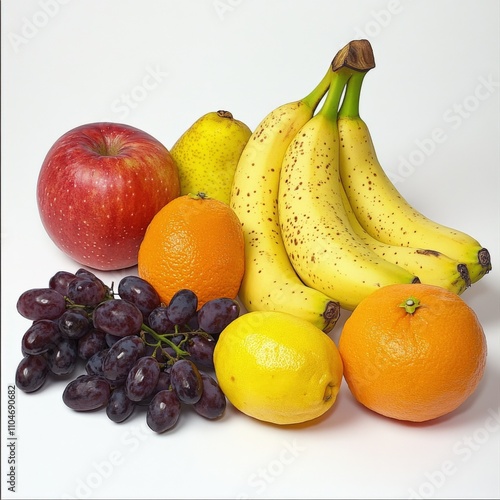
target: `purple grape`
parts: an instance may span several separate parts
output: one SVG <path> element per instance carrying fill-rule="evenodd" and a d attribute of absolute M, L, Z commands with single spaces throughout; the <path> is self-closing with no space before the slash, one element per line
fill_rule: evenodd
<path fill-rule="evenodd" d="M 195 331 L 199 329 L 199 325 L 197 312 L 195 312 L 189 319 L 186 324 L 187 330 L 190 331 Z"/>
<path fill-rule="evenodd" d="M 139 358 L 129 372 L 125 383 L 126 393 L 129 398 L 133 401 L 140 401 L 151 395 L 155 389 L 160 375 L 160 367 L 156 359 L 149 357 L 145 357 Z"/>
<path fill-rule="evenodd" d="M 93 320 L 95 328 L 115 336 L 124 337 L 140 333 L 142 327 L 143 317 L 141 311 L 134 305 L 127 301 L 119 299 L 112 299 L 101 303 L 94 309 Z"/>
<path fill-rule="evenodd" d="M 185 325 L 196 312 L 198 304 L 198 299 L 196 295 L 193 291 L 186 289 L 178 290 L 171 299 L 168 306 L 168 316 L 171 322 L 175 325 Z"/>
<path fill-rule="evenodd" d="M 113 382 L 125 382 L 129 372 L 132 368 L 137 360 L 145 354 L 145 347 L 141 338 L 137 336 L 128 336 L 121 339 L 112 346 L 103 360 L 103 373 L 106 379 Z"/>
<path fill-rule="evenodd" d="M 203 389 L 201 397 L 193 406 L 195 411 L 202 416 L 208 419 L 215 419 L 219 418 L 224 414 L 226 406 L 226 398 L 215 379 L 205 373 L 201 373 L 201 376 L 203 384 Z"/>
<path fill-rule="evenodd" d="M 97 352 L 88 359 L 85 365 L 85 370 L 88 375 L 95 375 L 104 376 L 103 369 L 103 361 L 109 350 L 110 349 L 104 349 Z"/>
<path fill-rule="evenodd" d="M 98 278 L 96 274 L 89 270 L 84 268 L 79 268 L 76 272 L 74 276 L 93 280 L 100 284 L 101 286 L 107 290 L 108 288 L 100 278 Z"/>
<path fill-rule="evenodd" d="M 61 295 L 65 296 L 67 295 L 68 287 L 69 283 L 77 276 L 71 272 L 63 271 L 58 271 L 50 278 L 49 283 L 49 287 L 60 293 Z"/>
<path fill-rule="evenodd" d="M 207 338 L 201 335 L 192 335 L 184 346 L 185 350 L 189 353 L 189 360 L 195 363 L 195 365 L 211 369 L 214 369 L 213 354 L 215 348 L 216 342 L 212 339 Z"/>
<path fill-rule="evenodd" d="M 47 319 L 40 319 L 42 320 L 35 321 L 28 329 L 22 337 L 21 344 L 23 354 L 28 354 L 35 355 L 44 353 L 53 347 L 55 343 L 60 337 L 60 332 L 57 324 L 55 321 Z"/>
<path fill-rule="evenodd" d="M 67 375 L 73 372 L 76 366 L 78 357 L 77 341 L 65 338 L 60 338 L 56 343 L 55 347 L 48 353 L 47 358 L 49 368 L 51 372 L 57 375 Z"/>
<path fill-rule="evenodd" d="M 22 293 L 17 302 L 17 311 L 24 317 L 33 321 L 41 319 L 56 319 L 63 314 L 66 308 L 66 303 L 63 295 L 51 288 L 33 288 Z"/>
<path fill-rule="evenodd" d="M 175 326 L 173 322 L 169 319 L 168 314 L 168 308 L 164 306 L 159 306 L 152 310 L 147 319 L 147 323 L 156 333 L 161 334 L 170 333 L 175 330 Z"/>
<path fill-rule="evenodd" d="M 116 342 L 122 338 L 122 337 L 115 336 L 107 333 L 105 334 L 106 344 L 109 346 L 107 347 L 112 347 Z"/>
<path fill-rule="evenodd" d="M 239 316 L 240 312 L 240 306 L 235 300 L 228 298 L 216 298 L 205 303 L 198 312 L 198 319 L 199 327 L 204 331 L 210 334 L 218 334 L 222 332 L 224 328 Z"/>
<path fill-rule="evenodd" d="M 113 390 L 109 399 L 106 409 L 106 413 L 109 419 L 117 423 L 123 422 L 125 420 L 133 413 L 136 405 L 127 395 L 124 386 L 119 386 Z"/>
<path fill-rule="evenodd" d="M 161 391 L 170 389 L 170 372 L 164 371 L 160 371 L 157 383 L 153 391 L 149 396 L 145 398 L 140 401 L 136 402 L 137 405 L 144 406 L 148 406 L 151 401 L 156 394 Z"/>
<path fill-rule="evenodd" d="M 200 398 L 202 393 L 203 385 L 201 376 L 197 368 L 194 363 L 186 359 L 182 359 L 175 362 L 172 367 L 170 372 L 171 384 L 174 391 L 181 402 L 188 404 L 195 404 Z"/>
<path fill-rule="evenodd" d="M 20 362 L 16 370 L 16 378 L 15 376 L 16 385 L 19 389 L 27 393 L 33 392 L 42 387 L 46 380 L 49 372 L 49 369 L 47 361 L 43 355 L 26 355 Z"/>
<path fill-rule="evenodd" d="M 102 284 L 95 280 L 81 276 L 78 276 L 69 283 L 68 288 L 67 297 L 75 304 L 94 307 L 103 301 L 106 295 L 106 289 Z"/>
<path fill-rule="evenodd" d="M 105 292 L 105 298 L 113 298 L 113 293 L 112 289 L 108 286 L 95 274 L 90 270 L 83 268 L 81 268 L 76 271 L 75 276 L 81 278 L 89 279 L 96 282 L 99 286 L 103 288 Z"/>
<path fill-rule="evenodd" d="M 82 375 L 67 385 L 63 393 L 63 402 L 70 408 L 77 411 L 88 411 L 97 409 L 107 405 L 111 394 L 111 388 L 109 382 L 102 377 L 91 375 Z"/>
<path fill-rule="evenodd" d="M 149 315 L 156 307 L 160 306 L 160 298 L 153 286 L 143 279 L 137 276 L 126 276 L 119 282 L 118 289 L 118 293 L 121 298 L 134 304 L 142 312 L 144 319 L 147 319 Z"/>
<path fill-rule="evenodd" d="M 78 340 L 78 355 L 81 359 L 86 360 L 90 358 L 96 353 L 108 347 L 106 341 L 105 333 L 95 328 L 91 328 L 85 335 Z"/>
<path fill-rule="evenodd" d="M 91 327 L 91 322 L 86 312 L 77 308 L 72 309 L 68 309 L 58 318 L 58 326 L 61 333 L 64 337 L 71 339 L 79 339 L 89 331 Z"/>
<path fill-rule="evenodd" d="M 166 390 L 170 388 L 170 371 L 161 371 L 154 392 L 156 393 L 162 390 Z"/>
<path fill-rule="evenodd" d="M 179 418 L 181 410 L 181 403 L 173 390 L 163 390 L 156 394 L 148 406 L 146 421 L 148 426 L 155 432 L 160 433 L 164 432 L 174 427 Z"/>

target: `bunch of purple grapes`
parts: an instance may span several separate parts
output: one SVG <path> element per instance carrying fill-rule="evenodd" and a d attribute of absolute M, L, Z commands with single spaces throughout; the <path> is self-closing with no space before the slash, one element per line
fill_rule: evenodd
<path fill-rule="evenodd" d="M 83 364 L 84 370 L 66 385 L 62 398 L 67 406 L 78 411 L 105 409 L 109 419 L 115 422 L 123 422 L 138 409 L 145 409 L 147 425 L 155 432 L 163 432 L 175 426 L 184 406 L 192 407 L 195 412 L 208 419 L 217 419 L 223 415 L 226 407 L 226 399 L 215 378 L 208 373 L 214 369 L 213 352 L 219 335 L 226 326 L 240 315 L 240 306 L 235 300 L 223 297 L 208 301 L 199 308 L 197 295 L 189 289 L 179 290 L 166 305 L 162 303 L 157 292 L 148 282 L 137 276 L 126 276 L 119 282 L 117 292 L 105 284 L 91 271 L 82 268 L 73 273 L 61 270 L 51 277 L 47 288 L 36 288 L 25 291 L 18 299 L 17 310 L 24 317 L 33 322 L 22 338 L 22 358 L 16 370 L 16 385 L 25 392 L 30 393 L 39 390 L 49 378 L 63 378 L 78 372 L 77 367 Z"/>

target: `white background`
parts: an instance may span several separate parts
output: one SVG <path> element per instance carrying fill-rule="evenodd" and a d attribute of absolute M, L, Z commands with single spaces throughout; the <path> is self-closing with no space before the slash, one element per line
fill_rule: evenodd
<path fill-rule="evenodd" d="M 375 1 L 347 0 L 6 0 L 2 1 L 2 274 L 1 489 L 3 498 L 351 498 L 470 497 L 499 498 L 500 443 L 499 218 L 499 2 L 495 0 L 379 0 Z M 252 128 L 274 107 L 306 95 L 323 75 L 334 54 L 351 39 L 363 37 L 372 41 L 377 65 L 365 79 L 361 111 L 372 132 L 380 160 L 409 201 L 432 218 L 474 235 L 491 253 L 495 270 L 461 296 L 477 313 L 487 336 L 489 352 L 486 374 L 476 393 L 453 414 L 426 424 L 401 424 L 357 406 L 344 383 L 334 409 L 316 423 L 282 428 L 252 420 L 229 407 L 223 420 L 212 423 L 185 411 L 174 431 L 158 436 L 147 428 L 143 413 L 118 426 L 107 419 L 104 413 L 79 414 L 66 408 L 61 399 L 64 383 L 51 383 L 37 394 L 17 393 L 17 493 L 7 491 L 7 389 L 21 356 L 20 339 L 30 323 L 15 312 L 16 298 L 27 288 L 44 286 L 57 270 L 75 271 L 79 266 L 64 256 L 47 237 L 39 220 L 35 198 L 36 177 L 47 150 L 59 136 L 75 126 L 99 120 L 125 122 L 145 130 L 169 147 L 203 113 L 226 108 Z M 132 271 L 98 274 L 107 284 Z M 332 335 L 336 342 L 346 317 L 345 313 Z M 444 139 L 438 145 L 430 140 L 437 128 Z"/>

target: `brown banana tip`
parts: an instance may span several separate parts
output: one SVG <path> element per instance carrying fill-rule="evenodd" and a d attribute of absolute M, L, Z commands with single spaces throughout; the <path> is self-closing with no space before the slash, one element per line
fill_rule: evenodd
<path fill-rule="evenodd" d="M 367 71 L 375 67 L 375 61 L 372 47 L 369 41 L 365 39 L 358 40 L 353 40 L 346 45 L 337 53 L 332 62 L 332 70 L 337 71 L 344 66 L 358 71 Z"/>
<path fill-rule="evenodd" d="M 466 285 L 466 288 L 469 288 L 471 285 L 471 281 L 468 268 L 465 264 L 458 264 L 457 267 L 458 273 L 459 271 L 460 276 L 464 281 Z"/>
<path fill-rule="evenodd" d="M 482 267 L 486 269 L 486 273 L 488 273 L 492 268 L 491 261 L 491 257 L 489 252 L 486 248 L 482 248 L 478 253 L 478 262 L 480 263 Z"/>
<path fill-rule="evenodd" d="M 326 322 L 325 326 L 323 330 L 326 333 L 330 332 L 333 328 L 337 322 L 340 317 L 341 308 L 338 302 L 333 301 L 329 301 L 326 306 L 323 316 Z"/>

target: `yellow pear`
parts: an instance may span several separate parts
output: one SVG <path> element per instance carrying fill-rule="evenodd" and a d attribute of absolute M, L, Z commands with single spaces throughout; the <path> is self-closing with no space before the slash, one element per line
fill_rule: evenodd
<path fill-rule="evenodd" d="M 229 204 L 230 200 L 230 193 L 235 170 L 242 152 L 250 137 L 252 132 L 246 124 L 234 118 L 229 111 L 220 110 L 216 112 L 209 112 L 197 120 L 177 141 L 169 151 L 177 165 L 179 172 L 181 195 L 202 192 L 207 196 Z"/>

